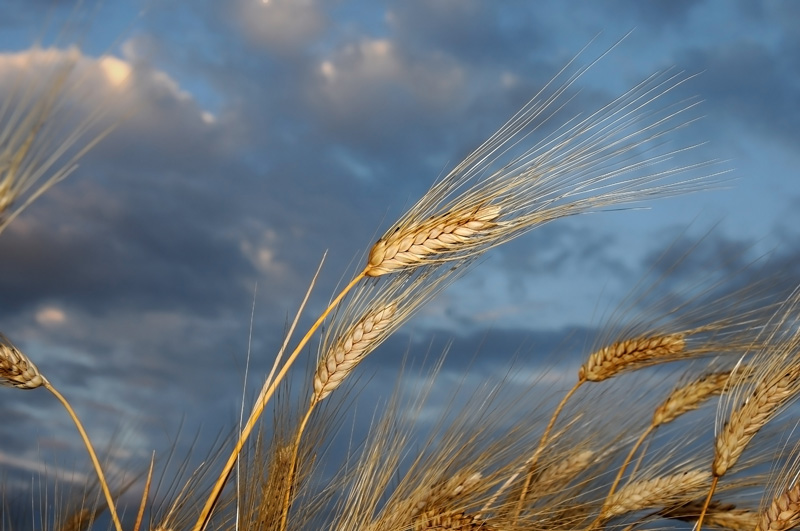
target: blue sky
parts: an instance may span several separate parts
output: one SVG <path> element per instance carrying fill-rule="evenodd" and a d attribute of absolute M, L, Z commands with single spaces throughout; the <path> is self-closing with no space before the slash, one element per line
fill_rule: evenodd
<path fill-rule="evenodd" d="M 74 95 L 76 113 L 99 106 L 111 117 L 126 116 L 117 129 L 85 157 L 77 171 L 25 211 L 0 237 L 0 327 L 74 403 L 100 447 L 116 437 L 114 463 L 142 462 L 170 447 L 182 422 L 187 445 L 198 428 L 209 439 L 234 425 L 239 405 L 254 301 L 250 389 L 259 385 L 323 253 L 328 256 L 303 322 L 317 314 L 372 241 L 431 185 L 504 122 L 591 40 L 580 61 L 589 62 L 633 29 L 632 33 L 578 82 L 580 106 L 611 99 L 655 71 L 668 68 L 699 75 L 680 89 L 701 99 L 702 120 L 672 137 L 678 145 L 702 144 L 690 157 L 724 160 L 728 180 L 716 190 L 652 202 L 651 208 L 560 219 L 486 255 L 475 269 L 430 304 L 361 368 L 363 413 L 354 423 L 368 422 L 376 397 L 386 395 L 404 353 L 435 351 L 455 337 L 443 375 L 457 380 L 470 359 L 480 370 L 470 379 L 507 371 L 512 358 L 522 374 L 535 373 L 563 338 L 591 335 L 670 244 L 701 241 L 696 254 L 681 267 L 681 279 L 690 284 L 769 254 L 758 275 L 782 274 L 800 281 L 796 263 L 800 197 L 800 61 L 800 4 L 784 2 L 674 1 L 547 2 L 274 0 L 107 2 L 97 8 L 66 2 L 7 0 L 0 7 L 0 94 L 9 95 L 11 78 L 41 68 L 32 49 L 78 45 L 90 87 Z M 44 393 L 3 390 L 0 465 L 11 478 L 40 472 L 43 460 L 55 469 L 85 457 L 59 406 Z M 551 373 L 572 375 L 579 358 L 563 356 Z"/>

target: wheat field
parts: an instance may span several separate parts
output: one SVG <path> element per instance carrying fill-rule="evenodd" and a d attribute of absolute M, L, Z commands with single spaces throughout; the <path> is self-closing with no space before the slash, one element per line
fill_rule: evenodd
<path fill-rule="evenodd" d="M 65 409 L 71 433 L 87 451 L 91 465 L 76 480 L 42 473 L 21 503 L 11 482 L 4 480 L 1 530 L 79 531 L 334 530 L 372 531 L 673 529 L 790 530 L 800 523 L 800 470 L 794 402 L 800 392 L 800 286 L 762 266 L 767 259 L 733 261 L 688 280 L 684 273 L 711 239 L 686 237 L 658 243 L 663 251 L 643 278 L 630 280 L 627 297 L 605 315 L 595 337 L 561 338 L 556 354 L 579 351 L 579 363 L 567 372 L 553 359 L 530 368 L 522 357 L 498 368 L 491 342 L 475 345 L 473 361 L 461 368 L 460 382 L 446 381 L 444 368 L 457 341 L 424 349 L 406 347 L 406 357 L 392 361 L 390 382 L 377 372 L 382 398 L 369 404 L 369 430 L 361 437 L 349 416 L 370 376 L 370 363 L 406 324 L 423 314 L 428 325 L 438 315 L 429 309 L 445 294 L 470 288 L 464 281 L 505 248 L 525 241 L 540 230 L 580 216 L 649 215 L 635 210 L 654 204 L 670 209 L 692 194 L 713 194 L 731 184 L 731 164 L 706 157 L 700 143 L 686 143 L 680 133 L 702 119 L 702 101 L 682 96 L 702 75 L 671 68 L 654 71 L 581 113 L 570 110 L 587 80 L 628 45 L 625 38 L 606 47 L 593 43 L 579 50 L 511 117 L 457 164 L 452 164 L 394 220 L 357 219 L 376 235 L 342 272 L 335 290 L 324 294 L 328 264 L 322 257 L 305 293 L 294 293 L 279 347 L 265 355 L 270 364 L 255 390 L 222 385 L 214 393 L 242 404 L 239 420 L 233 415 L 213 445 L 197 444 L 198 458 L 176 442 L 168 452 L 153 451 L 151 460 L 115 461 L 106 436 L 93 435 L 92 425 L 61 391 L 71 377 L 37 357 L 36 342 L 24 349 L 13 328 L 0 330 L 0 382 L 4 401 L 43 395 Z M 130 105 L 124 113 L 92 92 L 101 79 L 122 86 L 141 72 L 108 54 L 94 66 L 76 47 L 38 49 L 3 88 L 0 104 L 0 237 L 20 238 L 45 201 L 95 150 L 139 118 L 135 96 L 119 92 Z M 235 376 L 247 370 L 222 355 L 210 361 L 217 372 Z M 322 308 L 310 301 L 321 296 Z"/>

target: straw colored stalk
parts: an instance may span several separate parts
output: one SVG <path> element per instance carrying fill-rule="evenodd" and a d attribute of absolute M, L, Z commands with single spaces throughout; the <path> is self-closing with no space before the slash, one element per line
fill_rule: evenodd
<path fill-rule="evenodd" d="M 523 140 L 562 113 L 572 97 L 571 87 L 591 65 L 587 65 L 569 73 L 569 65 L 499 130 L 435 185 L 373 245 L 363 273 L 368 276 L 379 276 L 432 263 L 457 260 L 482 253 L 544 223 L 560 218 L 654 197 L 676 195 L 708 187 L 709 178 L 695 176 L 702 166 L 666 167 L 660 166 L 692 146 L 670 151 L 662 149 L 664 137 L 693 121 L 688 115 L 696 104 L 692 102 L 671 106 L 664 101 L 668 94 L 690 78 L 667 71 L 654 74 L 603 107 L 583 118 L 558 117 L 564 124 L 542 137 L 526 150 L 517 149 Z M 648 154 L 641 158 L 633 157 L 634 152 Z"/>
<path fill-rule="evenodd" d="M 52 186 L 65 178 L 75 170 L 80 159 L 118 125 L 119 120 L 111 120 L 110 124 L 100 125 L 109 111 L 108 104 L 93 97 L 90 109 L 84 116 L 76 116 L 76 102 L 89 102 L 94 82 L 78 72 L 80 53 L 76 47 L 65 51 L 53 49 L 27 51 L 26 68 L 12 81 L 10 94 L 0 104 L 0 233 L 28 206 Z M 99 62 L 111 59 L 101 58 Z"/>
<path fill-rule="evenodd" d="M 56 397 L 66 410 L 76 426 L 88 452 L 96 472 L 117 531 L 122 531 L 122 527 L 115 508 L 114 502 L 99 461 L 87 433 L 75 412 L 67 400 L 40 372 L 34 363 L 23 353 L 12 344 L 4 335 L 0 333 L 0 385 L 22 389 L 32 389 L 43 387 Z"/>

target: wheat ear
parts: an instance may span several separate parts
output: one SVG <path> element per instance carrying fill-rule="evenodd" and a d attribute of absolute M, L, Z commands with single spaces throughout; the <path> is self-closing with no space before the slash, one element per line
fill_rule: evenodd
<path fill-rule="evenodd" d="M 598 382 L 610 378 L 624 370 L 677 359 L 686 355 L 686 332 L 662 335 L 644 336 L 616 342 L 591 354 L 586 362 L 580 367 L 578 375 L 579 380 Z"/>
<path fill-rule="evenodd" d="M 795 485 L 787 489 L 781 494 L 774 498 L 772 502 L 768 508 L 762 512 L 755 527 L 756 531 L 786 531 L 800 524 L 800 483 L 795 483 Z"/>
<path fill-rule="evenodd" d="M 352 369 L 381 342 L 385 335 L 389 331 L 398 307 L 395 301 L 370 312 L 353 326 L 349 332 L 342 336 L 319 364 L 314 376 L 313 385 L 314 391 L 308 408 L 298 428 L 286 477 L 287 484 L 282 502 L 280 530 L 286 529 L 289 508 L 296 472 L 298 454 L 302 436 L 313 411 L 318 404 L 339 386 Z"/>
<path fill-rule="evenodd" d="M 320 362 L 314 375 L 313 384 L 314 391 L 311 399 L 312 407 L 324 399 L 339 386 L 356 365 L 368 354 L 372 351 L 391 325 L 398 308 L 397 303 L 394 302 L 381 306 L 369 313 L 358 322 L 346 334 L 341 337 Z"/>
<path fill-rule="evenodd" d="M 712 469 L 715 476 L 723 476 L 737 461 L 746 447 L 759 430 L 771 420 L 788 401 L 795 397 L 800 388 L 800 365 L 793 365 L 775 370 L 772 374 L 757 383 L 751 395 L 742 406 L 733 412 L 715 442 L 715 456 Z"/>
<path fill-rule="evenodd" d="M 66 410 L 76 426 L 88 452 L 98 477 L 117 531 L 123 531 L 118 517 L 113 499 L 100 464 L 87 433 L 78 417 L 67 400 L 40 372 L 33 362 L 10 342 L 4 335 L 0 333 L 0 384 L 22 389 L 33 389 L 39 387 L 43 387 L 53 394 Z"/>
<path fill-rule="evenodd" d="M 681 473 L 633 482 L 628 484 L 612 496 L 605 502 L 598 518 L 598 522 L 604 522 L 612 518 L 636 511 L 661 506 L 668 506 L 690 500 L 708 486 L 711 476 L 711 472 L 703 470 L 693 470 Z"/>
<path fill-rule="evenodd" d="M 735 505 L 712 502 L 706 512 L 704 522 L 708 525 L 733 531 L 753 531 L 758 524 L 759 514 L 753 511 L 745 509 L 737 509 Z M 702 510 L 702 504 L 695 502 L 690 502 L 680 506 L 660 511 L 659 514 L 667 518 L 693 522 L 697 520 Z"/>
<path fill-rule="evenodd" d="M 471 515 L 467 514 L 462 511 L 449 511 L 438 509 L 432 509 L 421 514 L 413 524 L 412 531 L 499 531 L 495 527 L 491 526 L 481 519 Z"/>
<path fill-rule="evenodd" d="M 757 382 L 754 389 L 743 405 L 732 413 L 724 427 L 715 440 L 715 456 L 712 464 L 713 480 L 697 525 L 697 531 L 700 531 L 706 509 L 711 500 L 720 477 L 724 476 L 729 469 L 734 466 L 754 436 L 790 401 L 795 398 L 800 388 L 800 366 L 796 364 L 774 367 Z"/>
<path fill-rule="evenodd" d="M 434 216 L 419 223 L 406 226 L 399 226 L 377 241 L 371 248 L 365 270 L 365 275 L 374 277 L 420 266 L 422 264 L 451 259 L 455 256 L 462 257 L 471 249 L 483 243 L 479 237 L 497 225 L 497 220 L 501 213 L 500 207 L 495 205 L 480 205 L 474 208 L 450 212 Z"/>

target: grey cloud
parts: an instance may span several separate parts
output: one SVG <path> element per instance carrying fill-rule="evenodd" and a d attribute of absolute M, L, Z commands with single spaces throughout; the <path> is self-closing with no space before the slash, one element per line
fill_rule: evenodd
<path fill-rule="evenodd" d="M 800 80 L 800 69 L 792 58 L 796 56 L 793 49 L 773 51 L 761 44 L 746 39 L 713 48 L 686 50 L 678 62 L 693 71 L 705 71 L 692 85 L 706 100 L 705 105 L 713 109 L 715 118 L 721 121 L 734 120 L 737 125 L 756 135 L 767 134 L 777 141 L 793 146 L 798 142 L 798 132 L 794 118 L 800 114 L 800 107 L 797 96 L 797 87 Z"/>

